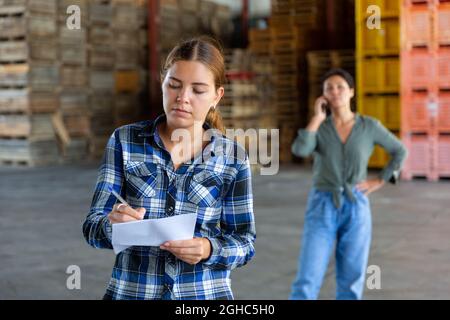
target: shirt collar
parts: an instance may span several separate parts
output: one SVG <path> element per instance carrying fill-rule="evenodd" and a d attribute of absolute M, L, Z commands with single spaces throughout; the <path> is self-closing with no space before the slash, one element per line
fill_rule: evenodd
<path fill-rule="evenodd" d="M 360 119 L 360 114 L 357 112 L 355 112 L 355 124 L 359 123 Z M 332 115 L 330 115 L 326 118 L 326 122 L 330 123 L 331 124 L 333 120 L 332 117 Z"/>
<path fill-rule="evenodd" d="M 158 143 L 160 139 L 159 135 L 157 131 L 158 125 L 162 123 L 167 121 L 166 115 L 161 113 L 155 120 L 151 122 L 147 125 L 143 127 L 138 135 L 140 137 L 151 137 L 156 144 L 160 147 L 162 146 Z M 217 138 L 223 135 L 217 130 L 213 129 L 209 123 L 205 122 L 203 124 L 203 129 L 206 131 L 212 128 L 212 135 L 210 138 L 210 143 L 204 148 L 203 154 L 209 153 L 214 157 L 218 151 L 216 147 Z"/>

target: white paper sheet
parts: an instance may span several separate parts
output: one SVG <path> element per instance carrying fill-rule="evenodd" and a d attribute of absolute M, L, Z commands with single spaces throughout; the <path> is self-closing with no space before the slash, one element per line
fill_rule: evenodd
<path fill-rule="evenodd" d="M 166 218 L 154 219 L 149 219 L 124 223 L 117 223 L 112 225 L 112 243 L 115 254 L 117 254 L 131 246 L 159 246 L 166 241 L 175 240 L 183 240 L 192 239 L 194 235 L 196 219 L 196 213 L 191 214 L 182 214 Z"/>

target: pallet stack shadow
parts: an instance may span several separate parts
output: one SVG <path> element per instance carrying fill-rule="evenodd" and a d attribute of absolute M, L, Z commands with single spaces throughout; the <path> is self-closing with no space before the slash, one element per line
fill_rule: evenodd
<path fill-rule="evenodd" d="M 356 33 L 357 37 L 356 46 L 356 83 L 357 109 L 362 114 L 372 116 L 377 119 L 392 132 L 398 136 L 400 135 L 400 57 L 400 0 L 384 0 L 380 1 L 370 0 L 356 1 L 355 15 L 356 19 Z M 374 152 L 369 161 L 369 168 L 381 168 L 390 160 L 387 154 L 380 146 L 375 146 Z M 381 19 L 380 26 L 372 25 L 373 19 L 368 19 L 377 11 L 370 11 L 374 5 L 380 9 Z"/>
<path fill-rule="evenodd" d="M 409 180 L 415 177 L 424 177 L 431 181 L 450 176 L 450 16 L 450 3 L 443 1 L 410 1 L 405 1 L 402 11 L 402 28 L 403 34 L 401 55 L 402 65 L 402 137 L 410 153 L 403 171 L 403 178 Z"/>
<path fill-rule="evenodd" d="M 52 123 L 54 113 L 58 108 L 59 67 L 57 61 L 58 52 L 57 41 L 57 10 L 56 1 L 12 1 L 0 6 L 0 164 L 21 164 L 34 165 L 49 164 L 58 162 L 58 152 L 55 134 Z"/>

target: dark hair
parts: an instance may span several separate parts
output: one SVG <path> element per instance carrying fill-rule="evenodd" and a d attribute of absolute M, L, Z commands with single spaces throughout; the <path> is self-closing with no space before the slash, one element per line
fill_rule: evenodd
<path fill-rule="evenodd" d="M 216 90 L 225 84 L 226 80 L 225 71 L 225 64 L 222 46 L 221 46 L 219 42 L 213 38 L 206 36 L 200 36 L 182 42 L 175 46 L 169 54 L 161 71 L 161 82 L 163 82 L 168 71 L 177 61 L 197 61 L 202 63 L 213 73 Z M 216 108 L 211 108 L 208 113 L 205 120 L 208 123 L 214 128 L 224 132 L 224 127 L 220 113 Z"/>
<path fill-rule="evenodd" d="M 322 86 L 322 88 L 324 84 L 327 79 L 333 76 L 339 76 L 343 78 L 348 84 L 351 89 L 354 89 L 355 85 L 353 76 L 350 73 L 343 69 L 339 68 L 334 68 L 330 70 L 324 75 L 323 76 L 321 80 Z"/>

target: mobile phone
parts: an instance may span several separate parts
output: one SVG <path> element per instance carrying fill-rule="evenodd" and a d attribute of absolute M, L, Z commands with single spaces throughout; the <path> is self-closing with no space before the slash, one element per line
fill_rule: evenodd
<path fill-rule="evenodd" d="M 322 111 L 326 113 L 328 110 L 329 112 L 329 105 L 327 101 L 326 103 L 322 103 L 321 108 L 322 106 Z"/>

